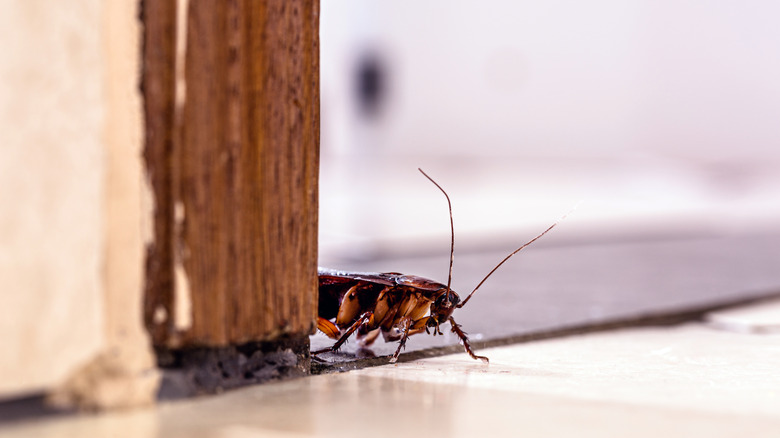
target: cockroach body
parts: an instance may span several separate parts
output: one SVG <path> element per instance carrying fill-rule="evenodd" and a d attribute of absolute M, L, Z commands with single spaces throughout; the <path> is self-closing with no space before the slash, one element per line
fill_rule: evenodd
<path fill-rule="evenodd" d="M 390 362 L 395 362 L 408 337 L 423 331 L 441 334 L 440 325 L 448 321 L 461 339 L 467 352 L 474 358 L 487 361 L 486 357 L 474 355 L 466 336 L 452 318 L 453 311 L 460 303 L 460 297 L 445 285 L 422 277 L 397 273 L 356 273 L 319 268 L 319 309 L 318 328 L 324 333 L 337 341 L 331 348 L 314 353 L 337 350 L 354 332 L 361 345 L 368 346 L 381 334 L 386 342 L 400 341 L 399 346 Z"/>
<path fill-rule="evenodd" d="M 466 351 L 472 358 L 488 362 L 488 357 L 476 355 L 470 345 L 467 335 L 453 319 L 452 314 L 456 308 L 463 307 L 483 283 L 508 259 L 555 227 L 558 222 L 508 255 L 490 271 L 466 298 L 462 301 L 457 293 L 451 289 L 452 269 L 454 258 L 454 229 L 451 204 L 448 194 L 437 183 L 420 169 L 417 169 L 441 190 L 447 199 L 450 214 L 451 236 L 451 249 L 448 281 L 446 285 L 426 278 L 393 272 L 385 273 L 369 273 L 349 272 L 322 268 L 318 269 L 319 279 L 319 302 L 318 329 L 337 342 L 329 348 L 313 352 L 315 356 L 325 352 L 338 350 L 353 333 L 362 346 L 370 346 L 381 332 L 386 342 L 399 341 L 399 345 L 389 362 L 395 363 L 409 336 L 423 332 L 435 335 L 442 334 L 441 325 L 449 321 L 452 330 L 460 339 Z"/>

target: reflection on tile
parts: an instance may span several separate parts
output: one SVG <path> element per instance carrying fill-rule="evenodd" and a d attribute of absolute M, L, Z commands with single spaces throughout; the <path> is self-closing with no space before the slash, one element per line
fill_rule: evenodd
<path fill-rule="evenodd" d="M 748 335 L 712 330 L 699 324 L 673 328 L 628 330 L 489 349 L 484 351 L 492 360 L 488 366 L 460 354 L 252 387 L 215 396 L 161 404 L 155 409 L 52 419 L 15 425 L 0 431 L 3 436 L 16 437 L 150 436 L 155 437 L 349 437 L 353 436 L 396 437 L 405 435 L 458 437 L 493 436 L 688 436 L 692 433 L 708 437 L 767 435 L 780 429 L 780 380 L 775 377 L 780 365 L 780 337 Z"/>
<path fill-rule="evenodd" d="M 780 379 L 776 378 L 780 365 L 780 335 L 749 335 L 716 331 L 698 323 L 670 328 L 646 328 L 579 336 L 482 350 L 491 359 L 490 364 L 486 366 L 463 355 L 444 356 L 396 365 L 361 369 L 353 374 L 528 394 L 535 394 L 601 402 L 616 402 L 685 410 L 701 410 L 746 415 L 766 415 L 780 419 Z"/>

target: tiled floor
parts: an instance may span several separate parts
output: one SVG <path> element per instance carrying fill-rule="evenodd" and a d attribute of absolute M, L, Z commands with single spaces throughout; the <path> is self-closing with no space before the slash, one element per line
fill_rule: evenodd
<path fill-rule="evenodd" d="M 564 328 L 580 327 L 587 330 L 619 321 L 624 324 L 652 317 L 693 313 L 754 298 L 780 296 L 780 231 L 752 235 L 693 235 L 652 239 L 636 237 L 632 240 L 549 245 L 545 242 L 530 248 L 505 264 L 487 281 L 466 307 L 456 311 L 453 315 L 477 346 L 507 344 L 502 340 L 547 333 Z M 380 272 L 394 271 L 423 276 L 446 283 L 448 253 L 434 255 L 408 256 L 337 264 L 340 269 Z M 455 257 L 452 286 L 462 299 L 512 247 L 461 253 Z M 405 353 L 448 345 L 457 346 L 458 339 L 445 328 L 445 336 L 414 335 L 407 344 Z M 327 354 L 322 358 L 336 362 L 353 359 L 347 354 L 357 352 L 358 343 L 349 341 L 336 356 Z M 397 345 L 376 342 L 371 349 L 376 355 L 391 355 Z M 323 335 L 312 339 L 314 350 L 330 347 L 334 342 Z"/>
<path fill-rule="evenodd" d="M 678 327 L 635 329 L 573 337 L 483 350 L 491 359 L 489 366 L 460 354 L 247 388 L 216 396 L 163 404 L 153 409 L 32 421 L 0 428 L 0 435 L 17 437 L 152 436 L 166 437 L 349 436 L 564 436 L 778 436 L 780 421 L 780 334 L 737 333 L 706 323 L 693 323 Z M 740 326 L 764 324 L 771 304 L 754 309 L 762 320 L 753 323 L 750 311 L 728 316 Z"/>

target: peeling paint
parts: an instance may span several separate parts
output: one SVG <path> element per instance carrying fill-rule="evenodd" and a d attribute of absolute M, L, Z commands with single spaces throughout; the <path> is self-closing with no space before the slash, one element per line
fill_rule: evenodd
<path fill-rule="evenodd" d="M 192 305 L 191 292 L 188 277 L 181 261 L 177 260 L 174 269 L 174 280 L 175 284 L 174 293 L 174 309 L 173 322 L 176 330 L 183 331 L 190 329 L 193 323 L 192 310 Z"/>
<path fill-rule="evenodd" d="M 141 186 L 141 237 L 144 247 L 148 248 L 154 241 L 154 225 L 156 205 L 156 199 L 154 194 L 150 171 L 144 165 L 144 177 Z"/>
<path fill-rule="evenodd" d="M 185 219 L 185 208 L 183 202 L 180 200 L 176 200 L 174 207 L 174 221 L 177 232 L 178 235 L 181 230 L 181 227 Z"/>
<path fill-rule="evenodd" d="M 166 322 L 168 318 L 168 313 L 165 307 L 159 304 L 155 309 L 153 316 L 153 322 L 158 325 L 162 324 Z"/>
<path fill-rule="evenodd" d="M 189 0 L 177 0 L 176 48 L 175 69 L 175 93 L 174 100 L 176 111 L 180 113 L 186 100 L 186 84 L 185 67 L 187 40 L 187 16 L 189 8 Z"/>
<path fill-rule="evenodd" d="M 175 235 L 176 243 L 174 253 L 174 287 L 173 324 L 176 330 L 183 331 L 190 329 L 193 323 L 192 308 L 192 299 L 189 279 L 184 266 L 184 260 L 186 257 L 186 251 L 185 244 L 182 238 L 182 229 L 186 216 L 185 208 L 182 200 L 177 200 L 174 205 L 174 219 Z"/>

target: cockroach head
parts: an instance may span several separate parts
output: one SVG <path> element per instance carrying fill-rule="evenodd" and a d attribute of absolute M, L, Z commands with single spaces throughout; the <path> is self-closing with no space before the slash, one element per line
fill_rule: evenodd
<path fill-rule="evenodd" d="M 430 309 L 431 317 L 435 319 L 436 323 L 439 324 L 446 322 L 460 302 L 459 296 L 452 290 L 443 289 L 443 291 L 432 304 Z"/>

